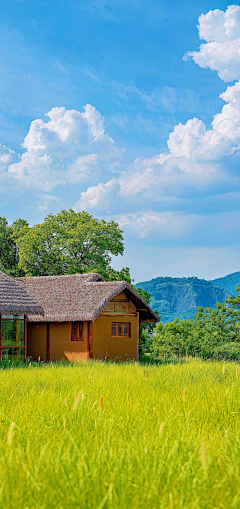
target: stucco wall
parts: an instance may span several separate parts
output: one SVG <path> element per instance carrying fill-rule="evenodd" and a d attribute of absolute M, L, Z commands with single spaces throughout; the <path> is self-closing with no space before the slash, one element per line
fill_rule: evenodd
<path fill-rule="evenodd" d="M 28 321 L 27 328 L 27 355 L 38 361 L 39 356 L 42 361 L 46 361 L 47 349 L 47 327 L 46 323 L 29 323 Z"/>
<path fill-rule="evenodd" d="M 93 358 L 97 359 L 122 360 L 120 361 L 133 360 L 137 360 L 138 345 L 137 322 L 137 316 L 121 315 L 114 314 L 114 316 L 99 315 L 99 316 L 93 323 Z M 131 338 L 111 337 L 111 326 L 112 322 L 131 322 Z"/>
<path fill-rule="evenodd" d="M 83 341 L 71 341 L 71 322 L 54 322 L 50 324 L 50 359 L 53 361 L 69 358 L 69 360 L 73 360 L 73 356 L 65 355 L 65 352 L 69 352 L 74 353 L 74 352 L 83 353 L 87 353 L 88 341 L 88 323 L 84 321 L 83 328 Z"/>
<path fill-rule="evenodd" d="M 50 322 L 50 360 L 55 361 L 69 358 L 69 360 L 78 360 L 76 354 L 76 353 L 83 354 L 82 358 L 86 358 L 88 345 L 88 322 L 84 322 L 83 327 L 83 341 L 71 341 L 71 322 Z M 33 323 L 28 323 L 27 348 L 27 355 L 33 357 L 36 361 L 40 355 L 41 360 L 46 361 L 47 345 L 47 323 Z M 69 352 L 73 355 L 65 355 L 65 352 Z M 79 360 L 81 357 L 79 354 Z"/>

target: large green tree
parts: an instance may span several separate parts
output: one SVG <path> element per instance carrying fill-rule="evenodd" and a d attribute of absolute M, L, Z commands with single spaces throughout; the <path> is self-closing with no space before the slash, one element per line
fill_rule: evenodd
<path fill-rule="evenodd" d="M 115 279 L 119 276 L 124 275 L 130 278 L 128 269 L 124 269 L 119 272 L 114 271 L 111 266 L 111 256 L 116 255 L 123 254 L 124 249 L 123 238 L 123 233 L 116 222 L 112 221 L 98 220 L 86 212 L 76 212 L 71 209 L 67 211 L 65 209 L 56 215 L 50 214 L 45 218 L 44 222 L 31 228 L 23 225 L 18 232 L 15 226 L 15 239 L 17 247 L 19 251 L 19 267 L 28 276 L 54 275 L 91 272 L 98 271 L 108 279 Z"/>

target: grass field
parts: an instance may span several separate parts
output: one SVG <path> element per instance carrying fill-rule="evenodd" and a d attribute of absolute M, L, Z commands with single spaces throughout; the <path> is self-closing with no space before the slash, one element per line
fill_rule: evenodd
<path fill-rule="evenodd" d="M 236 365 L 204 362 L 191 360 L 177 365 L 150 366 L 91 363 L 83 365 L 56 365 L 0 370 L 0 507 L 5 509 L 86 508 L 90 509 L 175 508 L 187 509 L 204 508 L 240 508 L 240 379 Z"/>

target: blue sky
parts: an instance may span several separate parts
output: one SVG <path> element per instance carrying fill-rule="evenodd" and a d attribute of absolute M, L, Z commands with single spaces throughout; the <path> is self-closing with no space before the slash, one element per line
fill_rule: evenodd
<path fill-rule="evenodd" d="M 151 0 L 79 0 L 57 1 L 1 0 L 0 61 L 0 214 L 10 222 L 19 217 L 25 218 L 32 224 L 42 221 L 48 213 L 71 207 L 77 210 L 87 210 L 95 216 L 118 221 L 124 230 L 125 255 L 113 261 L 114 267 L 130 266 L 133 277 L 138 281 L 160 276 L 196 276 L 211 279 L 240 269 L 240 182 L 239 173 L 240 119 L 240 6 L 221 1 L 174 2 Z"/>

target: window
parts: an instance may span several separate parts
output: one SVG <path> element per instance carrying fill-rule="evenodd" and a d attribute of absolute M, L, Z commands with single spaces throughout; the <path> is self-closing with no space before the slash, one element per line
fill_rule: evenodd
<path fill-rule="evenodd" d="M 2 315 L 0 318 L 0 359 L 2 360 L 25 361 L 26 357 L 25 339 L 25 323 L 23 315 L 19 316 L 11 315 Z"/>
<path fill-rule="evenodd" d="M 113 324 L 112 322 L 111 333 L 112 337 L 123 337 L 130 338 L 131 336 L 131 323 L 118 323 L 114 322 Z"/>
<path fill-rule="evenodd" d="M 78 322 L 79 321 L 76 321 L 72 322 L 72 329 L 71 340 L 74 341 L 83 341 L 83 323 L 82 321 Z"/>

